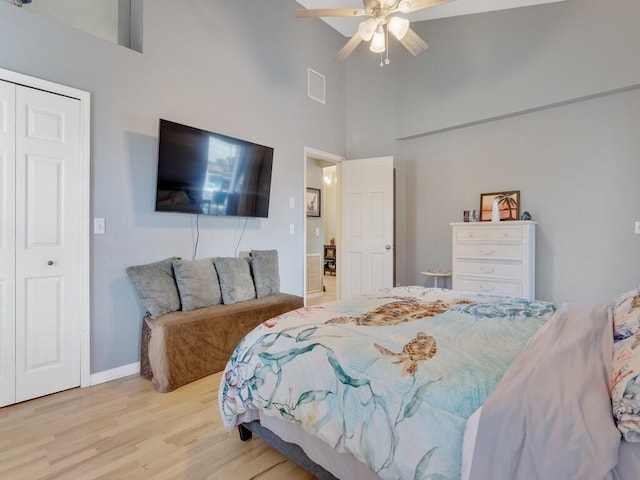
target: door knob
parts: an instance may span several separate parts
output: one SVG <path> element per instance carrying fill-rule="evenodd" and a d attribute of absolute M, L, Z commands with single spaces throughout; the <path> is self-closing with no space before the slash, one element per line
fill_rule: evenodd
<path fill-rule="evenodd" d="M 391 246 L 390 245 L 386 245 L 385 248 L 387 250 L 391 250 Z"/>
<path fill-rule="evenodd" d="M 51 260 L 50 259 L 47 263 L 48 266 L 52 266 L 54 263 L 55 262 Z"/>

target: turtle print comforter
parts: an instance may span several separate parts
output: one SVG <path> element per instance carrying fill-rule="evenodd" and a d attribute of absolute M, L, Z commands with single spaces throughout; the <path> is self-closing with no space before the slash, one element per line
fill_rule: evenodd
<path fill-rule="evenodd" d="M 243 422 L 256 419 L 258 410 L 293 422 L 341 452 L 349 452 L 384 479 L 458 479 L 460 475 L 463 436 L 466 421 L 494 389 L 508 366 L 524 348 L 530 338 L 556 310 L 553 304 L 510 297 L 414 287 L 399 287 L 377 291 L 358 297 L 293 311 L 265 322 L 250 333 L 239 343 L 226 367 L 219 391 L 219 407 L 224 424 L 228 430 Z"/>

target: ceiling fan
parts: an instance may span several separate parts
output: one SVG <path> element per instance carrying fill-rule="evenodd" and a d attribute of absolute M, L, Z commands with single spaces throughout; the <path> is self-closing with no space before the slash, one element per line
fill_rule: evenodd
<path fill-rule="evenodd" d="M 358 31 L 337 54 L 336 59 L 342 62 L 350 55 L 362 41 L 370 42 L 370 51 L 381 54 L 387 50 L 388 36 L 389 32 L 396 37 L 407 50 L 415 56 L 425 50 L 428 46 L 409 25 L 409 20 L 393 14 L 400 13 L 405 14 L 446 3 L 453 0 L 363 0 L 364 8 L 342 9 L 299 9 L 296 14 L 297 18 L 318 17 L 350 17 L 365 16 L 372 17 L 359 23 Z M 390 63 L 387 56 L 386 63 Z"/>

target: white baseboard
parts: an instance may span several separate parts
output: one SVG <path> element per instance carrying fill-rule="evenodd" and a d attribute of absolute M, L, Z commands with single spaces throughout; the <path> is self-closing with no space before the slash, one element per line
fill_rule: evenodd
<path fill-rule="evenodd" d="M 136 362 L 130 364 L 96 373 L 91 375 L 91 386 L 96 385 L 127 376 L 139 373 L 140 369 L 140 362 Z"/>

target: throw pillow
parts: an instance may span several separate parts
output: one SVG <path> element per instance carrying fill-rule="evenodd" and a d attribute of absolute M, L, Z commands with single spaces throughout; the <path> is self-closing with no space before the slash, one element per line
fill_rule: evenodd
<path fill-rule="evenodd" d="M 164 314 L 180 310 L 180 300 L 175 280 L 173 274 L 172 266 L 173 262 L 176 258 L 172 257 L 161 261 L 148 264 L 128 267 L 126 271 L 134 286 L 142 302 L 148 316 L 152 319 L 154 319 Z"/>
<path fill-rule="evenodd" d="M 634 335 L 640 331 L 640 287 L 620 295 L 614 302 L 613 307 L 614 341 L 619 341 Z"/>
<path fill-rule="evenodd" d="M 198 261 L 176 260 L 172 263 L 183 311 L 188 311 L 221 303 L 222 299 L 220 287 L 217 274 L 211 259 L 196 260 Z"/>
<path fill-rule="evenodd" d="M 220 283 L 222 298 L 224 304 L 231 304 L 256 298 L 256 293 L 254 283 L 251 275 L 248 261 L 244 258 L 226 257 L 217 257 L 214 262 Z"/>
<path fill-rule="evenodd" d="M 280 283 L 279 272 L 278 255 L 277 250 L 251 250 L 251 263 L 255 285 L 257 298 L 262 298 L 268 295 L 274 294 L 280 292 Z"/>
<path fill-rule="evenodd" d="M 640 332 L 632 336 L 619 341 L 614 344 L 614 352 L 611 382 L 611 392 L 613 411 L 617 426 L 625 439 L 630 442 L 640 442 Z"/>

